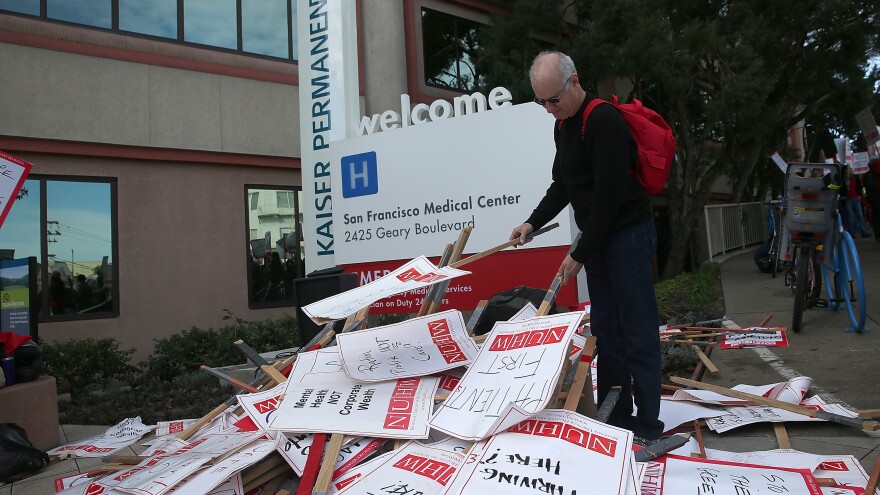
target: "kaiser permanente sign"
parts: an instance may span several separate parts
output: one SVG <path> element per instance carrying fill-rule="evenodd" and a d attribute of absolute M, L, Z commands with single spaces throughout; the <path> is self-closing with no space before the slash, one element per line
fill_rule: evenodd
<path fill-rule="evenodd" d="M 511 105 L 509 90 L 496 87 L 487 95 L 476 93 L 455 98 L 452 103 L 444 100 L 410 106 L 409 97 L 402 94 L 400 112 L 391 110 L 360 118 L 356 137 L 331 143 L 330 149 L 333 233 L 336 263 L 360 274 L 360 284 L 367 283 L 418 255 L 439 256 L 447 243 L 455 242 L 462 227 L 473 227 L 465 252 L 479 252 L 506 241 L 512 229 L 526 219 L 550 184 L 550 171 L 555 151 L 552 132 L 554 119 L 536 104 Z M 562 227 L 544 234 L 525 247 L 488 257 L 504 260 L 504 268 L 478 273 L 464 279 L 458 291 L 472 295 L 461 309 L 472 309 L 476 301 L 490 297 L 492 293 L 519 285 L 547 287 L 576 232 L 567 210 L 557 218 Z M 385 301 L 396 310 L 410 310 L 419 302 Z"/>

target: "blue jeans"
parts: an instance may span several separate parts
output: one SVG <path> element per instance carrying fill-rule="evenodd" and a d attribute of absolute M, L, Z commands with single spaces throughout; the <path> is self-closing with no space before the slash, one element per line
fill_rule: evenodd
<path fill-rule="evenodd" d="M 609 418 L 609 424 L 628 429 L 647 439 L 656 439 L 662 434 L 664 425 L 659 419 L 662 371 L 657 306 L 653 283 L 653 257 L 656 251 L 656 234 L 653 218 L 642 224 L 614 234 L 600 252 L 592 257 L 585 265 L 591 304 L 591 332 L 597 336 L 597 349 L 598 399 L 600 405 L 612 386 L 622 386 L 622 393 Z M 633 415 L 633 395 L 638 415 Z"/>
<path fill-rule="evenodd" d="M 861 200 L 858 198 L 847 198 L 845 202 L 846 214 L 848 229 L 851 235 L 855 235 L 857 231 L 864 235 L 867 234 L 867 227 L 861 206 Z"/>

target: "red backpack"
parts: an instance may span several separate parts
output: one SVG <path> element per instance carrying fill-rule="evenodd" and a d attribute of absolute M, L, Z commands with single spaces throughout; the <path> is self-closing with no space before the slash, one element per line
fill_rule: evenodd
<path fill-rule="evenodd" d="M 638 161 L 636 175 L 648 194 L 659 194 L 666 182 L 676 150 L 675 140 L 670 127 L 662 117 L 654 111 L 643 106 L 639 100 L 635 99 L 630 104 L 619 104 L 617 97 L 613 96 L 611 102 L 618 110 L 631 131 L 638 146 Z M 581 131 L 583 140 L 587 119 L 594 108 L 603 103 L 609 103 L 597 97 L 587 105 L 583 115 L 583 122 Z"/>

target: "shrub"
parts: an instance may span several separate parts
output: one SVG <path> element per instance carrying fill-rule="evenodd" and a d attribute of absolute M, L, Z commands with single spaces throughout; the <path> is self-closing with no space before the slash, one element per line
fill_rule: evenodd
<path fill-rule="evenodd" d="M 136 376 L 138 369 L 130 363 L 131 356 L 136 352 L 134 348 L 122 350 L 118 341 L 112 338 L 89 338 L 58 342 L 41 342 L 41 349 L 46 372 L 56 378 L 58 393 L 69 393 L 73 396 L 86 395 L 92 386 L 105 386 L 114 381 L 128 381 Z"/>
<path fill-rule="evenodd" d="M 168 338 L 156 339 L 155 351 L 142 364 L 149 379 L 154 380 L 170 381 L 178 376 L 198 370 L 201 365 L 215 367 L 246 363 L 246 358 L 233 343 L 240 339 L 259 352 L 263 352 L 298 346 L 299 342 L 296 319 L 290 315 L 274 320 L 248 321 L 235 317 L 231 312 L 224 310 L 228 314 L 223 318 L 234 322 L 230 325 L 216 329 L 211 328 L 204 330 L 192 327 Z"/>
<path fill-rule="evenodd" d="M 672 324 L 688 323 L 721 318 L 724 312 L 723 299 L 720 282 L 720 270 L 717 264 L 703 264 L 697 272 L 691 273 L 683 273 L 673 278 L 661 282 L 655 285 L 655 291 L 658 307 L 658 314 L 660 321 Z"/>

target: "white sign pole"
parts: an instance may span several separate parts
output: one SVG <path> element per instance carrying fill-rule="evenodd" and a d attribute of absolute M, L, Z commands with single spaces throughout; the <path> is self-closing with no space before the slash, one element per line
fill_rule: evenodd
<path fill-rule="evenodd" d="M 303 208 L 303 237 L 305 241 L 305 260 L 308 271 L 335 266 L 335 249 L 332 214 L 330 143 L 353 135 L 354 123 L 359 114 L 356 6 L 355 0 L 297 0 L 297 22 L 299 77 L 300 126 Z"/>

